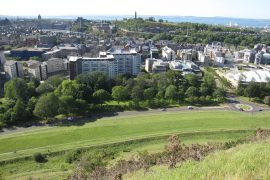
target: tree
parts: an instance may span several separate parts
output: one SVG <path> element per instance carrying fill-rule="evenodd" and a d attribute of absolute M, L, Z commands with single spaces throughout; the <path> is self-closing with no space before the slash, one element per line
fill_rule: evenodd
<path fill-rule="evenodd" d="M 170 100 L 175 100 L 177 97 L 177 88 L 173 85 L 171 85 L 167 87 L 165 93 L 165 98 L 169 99 Z"/>
<path fill-rule="evenodd" d="M 34 114 L 33 113 L 35 106 L 38 100 L 36 97 L 31 97 L 28 102 L 26 106 L 26 116 L 25 114 L 26 118 L 30 118 L 29 119 L 33 118 Z"/>
<path fill-rule="evenodd" d="M 218 99 L 219 102 L 224 102 L 226 99 L 226 93 L 225 89 L 221 88 L 218 88 L 214 91 L 213 96 Z"/>
<path fill-rule="evenodd" d="M 186 91 L 185 95 L 189 97 L 198 97 L 199 93 L 198 88 L 194 87 L 189 87 Z"/>
<path fill-rule="evenodd" d="M 153 88 L 149 88 L 145 89 L 143 93 L 144 99 L 150 100 L 154 99 L 156 95 L 156 91 L 155 88 L 151 87 Z"/>
<path fill-rule="evenodd" d="M 59 103 L 58 102 L 58 98 L 53 94 L 55 93 L 47 93 L 49 94 L 42 95 L 38 101 L 35 107 L 34 111 L 34 115 L 38 116 L 38 117 L 47 119 L 50 118 L 54 117 L 58 112 Z"/>
<path fill-rule="evenodd" d="M 138 101 L 142 100 L 143 98 L 143 89 L 139 86 L 135 86 L 132 90 L 131 95 L 132 99 Z"/>
<path fill-rule="evenodd" d="M 112 92 L 112 96 L 115 100 L 119 102 L 119 101 L 123 101 L 127 99 L 127 94 L 126 89 L 122 86 L 115 86 L 114 88 L 113 86 Z"/>
<path fill-rule="evenodd" d="M 32 97 L 37 95 L 36 90 L 35 84 L 33 82 L 29 82 L 28 84 L 27 82 L 28 89 L 28 93 L 29 97 Z"/>
<path fill-rule="evenodd" d="M 99 89 L 101 90 L 98 90 L 93 93 L 93 97 L 97 103 L 102 103 L 111 99 L 111 97 L 110 93 L 103 89 Z"/>
<path fill-rule="evenodd" d="M 198 76 L 193 74 L 189 74 L 184 77 L 188 80 L 189 86 L 198 87 L 199 87 L 199 85 Z"/>
<path fill-rule="evenodd" d="M 25 105 L 21 99 L 18 99 L 16 102 L 15 107 L 14 105 L 13 110 L 11 116 L 11 121 L 15 123 L 15 122 L 24 121 L 25 119 L 24 120 L 26 113 L 25 113 L 26 111 L 25 110 L 26 106 Z"/>
<path fill-rule="evenodd" d="M 85 90 L 86 90 L 85 86 L 82 84 L 78 84 L 77 81 L 73 80 L 64 80 L 58 87 L 55 91 L 55 95 L 59 97 L 63 95 L 67 96 L 71 96 L 75 99 L 82 99 L 86 97 L 87 95 Z"/>
<path fill-rule="evenodd" d="M 28 99 L 28 87 L 26 81 L 20 78 L 15 78 L 5 83 L 4 90 L 5 94 L 5 98 L 8 98 L 14 100 L 20 99 L 24 101 L 27 101 Z"/>
<path fill-rule="evenodd" d="M 54 75 L 56 76 L 52 76 L 47 79 L 46 82 L 50 84 L 54 89 L 58 87 L 60 85 L 64 79 L 64 77 L 60 75 Z"/>
<path fill-rule="evenodd" d="M 31 77 L 30 82 L 33 83 L 35 88 L 37 88 L 40 84 L 40 80 L 39 79 L 35 77 Z"/>
<path fill-rule="evenodd" d="M 264 99 L 264 101 L 263 101 L 265 104 L 270 106 L 270 96 L 266 96 Z"/>
<path fill-rule="evenodd" d="M 70 96 L 64 95 L 60 97 L 59 98 L 59 111 L 58 109 L 59 113 L 61 113 L 67 115 L 75 112 L 75 100 L 73 96 Z"/>
<path fill-rule="evenodd" d="M 252 81 L 247 85 L 247 87 L 245 89 L 245 93 L 247 97 L 251 98 L 255 97 L 259 97 L 260 95 L 260 87 L 256 82 Z"/>
<path fill-rule="evenodd" d="M 110 88 L 109 85 L 110 85 L 108 79 L 107 75 L 101 72 L 91 72 L 89 73 L 85 73 L 77 76 L 75 80 L 80 84 L 84 84 L 92 90 L 96 91 L 100 89 L 108 90 L 108 92 Z"/>
<path fill-rule="evenodd" d="M 41 94 L 50 93 L 48 92 L 53 92 L 54 90 L 53 84 L 52 86 L 51 84 L 47 82 L 43 82 L 45 83 L 42 83 L 36 88 L 36 92 L 41 95 Z"/>
<path fill-rule="evenodd" d="M 75 100 L 76 110 L 76 114 L 78 115 L 85 114 L 88 107 L 88 105 L 86 101 L 82 99 L 77 99 Z"/>

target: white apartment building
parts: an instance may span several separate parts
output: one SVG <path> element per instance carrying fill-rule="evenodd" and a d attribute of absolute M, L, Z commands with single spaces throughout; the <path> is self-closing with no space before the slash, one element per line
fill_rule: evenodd
<path fill-rule="evenodd" d="M 135 75 L 139 74 L 140 70 L 141 62 L 141 55 L 137 53 L 138 52 L 134 49 L 112 49 L 108 51 L 108 54 L 114 55 L 113 56 L 115 60 L 114 66 L 115 70 L 115 74 L 118 75 L 124 74 Z"/>
<path fill-rule="evenodd" d="M 162 49 L 162 58 L 165 60 L 172 61 L 176 59 L 176 55 L 175 51 L 174 51 L 170 48 L 166 46 L 163 48 Z"/>
<path fill-rule="evenodd" d="M 88 72 L 92 72 L 96 71 L 103 72 L 108 75 L 109 78 L 113 78 L 117 76 L 118 75 L 126 74 L 131 75 L 135 75 L 139 74 L 140 70 L 141 62 L 141 55 L 136 52 L 135 49 L 111 49 L 107 52 L 100 52 L 100 56 L 97 58 L 78 57 L 74 57 L 74 56 L 69 58 L 70 63 L 69 67 L 70 73 L 70 79 L 74 79 L 77 74 Z"/>
<path fill-rule="evenodd" d="M 109 78 L 111 78 L 115 77 L 115 72 L 114 61 L 115 61 L 112 55 L 106 55 L 106 57 L 89 58 L 85 57 L 70 57 L 69 60 L 70 64 L 69 65 L 69 69 L 70 79 L 74 79 L 78 74 L 90 72 L 102 72 L 108 75 Z"/>
<path fill-rule="evenodd" d="M 6 73 L 8 79 L 9 79 L 17 77 L 23 78 L 24 77 L 23 68 L 22 64 L 19 62 L 12 60 L 8 60 L 10 61 L 6 61 L 4 65 L 4 70 Z"/>

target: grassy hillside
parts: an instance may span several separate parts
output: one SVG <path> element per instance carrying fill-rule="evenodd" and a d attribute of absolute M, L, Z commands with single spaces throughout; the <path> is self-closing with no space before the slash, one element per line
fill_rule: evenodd
<path fill-rule="evenodd" d="M 178 164 L 177 168 L 169 171 L 167 166 L 156 166 L 150 169 L 150 173 L 146 173 L 142 170 L 135 173 L 126 175 L 124 179 L 147 179 L 151 180 L 160 179 L 172 180 L 177 179 L 244 179 L 270 179 L 270 155 L 269 157 L 270 140 L 264 142 L 260 142 L 241 145 L 237 147 L 230 149 L 226 151 L 221 151 L 214 154 L 209 155 L 201 162 L 193 161 L 189 161 L 182 164 Z"/>
<path fill-rule="evenodd" d="M 140 151 L 146 150 L 151 153 L 163 151 L 166 140 L 169 134 L 179 134 L 182 142 L 186 144 L 194 143 L 223 142 L 237 139 L 251 135 L 256 127 L 270 128 L 269 112 L 265 112 L 254 115 L 240 112 L 218 111 L 213 112 L 209 111 L 200 112 L 190 111 L 185 112 L 176 112 L 172 113 L 166 112 L 155 114 L 145 114 L 134 116 L 121 116 L 104 118 L 78 125 L 50 127 L 40 127 L 21 132 L 6 134 L 0 136 L 0 161 L 28 156 L 32 157 L 33 154 L 37 152 L 48 153 L 48 163 L 37 164 L 33 159 L 17 160 L 11 163 L 0 164 L 0 176 L 10 179 L 27 179 L 31 178 L 52 179 L 62 179 L 68 175 L 74 167 L 74 164 L 70 164 L 66 162 L 66 153 L 61 153 L 55 156 L 49 153 L 54 152 L 84 147 L 89 148 L 89 152 L 105 148 L 113 150 L 115 154 L 113 159 L 109 161 L 109 166 L 121 159 L 128 159 L 136 154 Z M 131 143 L 126 140 L 135 139 Z M 165 167 L 157 167 L 163 169 L 168 169 Z M 105 146 L 97 146 L 99 145 L 107 145 Z"/>
<path fill-rule="evenodd" d="M 23 160 L 12 163 L 0 164 L 0 174 L 7 179 L 27 179 L 31 178 L 52 179 L 62 179 L 66 177 L 74 167 L 74 164 L 70 164 L 66 162 L 66 153 L 53 156 L 48 156 L 48 162 L 40 164 L 36 163 L 33 159 Z M 150 139 L 145 141 L 139 140 L 134 142 L 134 143 L 114 145 L 108 145 L 105 149 L 116 149 L 117 153 L 114 155 L 114 159 L 110 160 L 109 166 L 111 166 L 121 159 L 129 159 L 134 156 L 138 154 L 138 152 L 146 150 L 151 153 L 162 152 L 167 141 L 167 137 L 159 137 L 161 138 Z M 208 142 L 225 142 L 249 136 L 253 134 L 253 131 L 229 131 L 227 132 L 212 132 L 189 134 L 180 134 L 181 141 L 186 144 L 197 143 L 204 144 Z M 96 147 L 88 150 L 89 152 L 101 149 L 103 148 Z"/>
<path fill-rule="evenodd" d="M 59 151 L 81 147 L 94 146 L 100 144 L 104 144 L 123 141 L 133 139 L 138 139 L 176 133 L 203 131 L 232 130 L 247 129 L 254 129 L 258 127 L 266 128 L 270 128 L 270 121 L 269 117 L 270 113 L 266 112 L 254 115 L 244 113 L 223 111 L 217 112 L 209 112 L 179 112 L 173 113 L 151 114 L 136 116 L 113 117 L 109 118 L 98 119 L 94 122 L 90 122 L 82 125 L 73 126 L 51 127 L 45 127 L 32 130 L 4 135 L 0 136 L 0 161 L 18 157 L 31 155 L 37 152 L 50 152 Z"/>

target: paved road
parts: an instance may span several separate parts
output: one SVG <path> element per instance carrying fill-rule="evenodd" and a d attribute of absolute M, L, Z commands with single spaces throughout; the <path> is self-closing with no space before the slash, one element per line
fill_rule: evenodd
<path fill-rule="evenodd" d="M 266 111 L 270 111 L 270 107 L 262 104 L 259 104 L 248 101 L 246 101 L 232 94 L 228 94 L 227 98 L 228 100 L 228 104 L 231 108 L 233 111 L 233 109 L 235 110 L 239 110 L 239 108 L 237 108 L 237 105 L 242 104 L 247 105 L 251 107 L 251 110 L 246 112 L 253 112 Z"/>
<path fill-rule="evenodd" d="M 82 124 L 89 122 L 94 121 L 97 119 L 106 118 L 115 118 L 129 116 L 138 116 L 143 115 L 158 114 L 172 112 L 183 112 L 187 111 L 192 112 L 192 111 L 196 112 L 203 111 L 216 111 L 220 110 L 235 111 L 239 111 L 239 109 L 235 106 L 238 104 L 244 104 L 248 105 L 252 107 L 252 110 L 246 113 L 251 113 L 263 111 L 270 111 L 270 108 L 266 106 L 262 106 L 255 103 L 249 102 L 242 100 L 235 96 L 231 94 L 229 94 L 227 98 L 228 98 L 228 103 L 222 106 L 197 107 L 194 106 L 193 109 L 188 109 L 187 106 L 183 107 L 168 108 L 156 109 L 152 109 L 145 111 L 128 111 L 113 113 L 108 113 L 93 115 L 90 117 L 86 117 L 78 119 L 74 119 L 73 121 L 61 121 L 57 123 L 48 125 L 41 124 L 37 124 L 30 127 L 19 127 L 7 129 L 2 129 L 4 130 L 0 131 L 0 136 L 6 134 L 29 131 L 30 130 L 35 130 L 41 128 L 49 128 L 55 126 L 63 125 Z"/>
<path fill-rule="evenodd" d="M 6 134 L 10 134 L 20 132 L 25 132 L 27 131 L 48 128 L 65 124 L 66 125 L 79 124 L 83 124 L 89 122 L 97 120 L 95 119 L 110 118 L 115 118 L 129 116 L 135 116 L 146 115 L 157 114 L 173 112 L 185 112 L 192 111 L 196 112 L 203 111 L 226 110 L 230 110 L 229 106 L 219 106 L 199 107 L 193 107 L 193 109 L 188 109 L 186 105 L 185 107 L 165 108 L 157 109 L 152 109 L 145 111 L 128 111 L 113 113 L 108 113 L 93 115 L 89 117 L 79 118 L 81 119 L 75 119 L 71 121 L 67 121 L 67 120 L 63 121 L 53 124 L 48 125 L 42 124 L 38 124 L 27 127 L 5 128 L 1 131 L 0 132 L 0 136 Z"/>

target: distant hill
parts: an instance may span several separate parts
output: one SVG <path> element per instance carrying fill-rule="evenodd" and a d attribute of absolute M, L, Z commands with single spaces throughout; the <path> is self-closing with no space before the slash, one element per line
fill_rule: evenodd
<path fill-rule="evenodd" d="M 153 17 L 157 20 L 160 19 L 167 20 L 170 22 L 178 23 L 181 22 L 202 23 L 218 25 L 223 25 L 236 24 L 240 26 L 257 27 L 263 27 L 270 26 L 270 19 L 247 19 L 243 18 L 225 17 L 205 17 L 185 16 L 168 16 L 148 15 L 144 15 L 142 16 L 138 16 L 144 18 Z M 124 18 L 133 18 L 133 16 L 129 15 L 86 15 L 70 16 L 67 15 L 63 16 L 43 16 L 41 17 L 47 18 L 51 18 L 72 19 L 76 19 L 78 16 L 83 17 L 87 19 L 104 20 L 121 20 Z M 25 18 L 37 18 L 37 16 L 8 16 L 0 15 L 0 18 L 6 18 L 4 17 L 13 18 L 18 18 L 16 17 Z"/>

